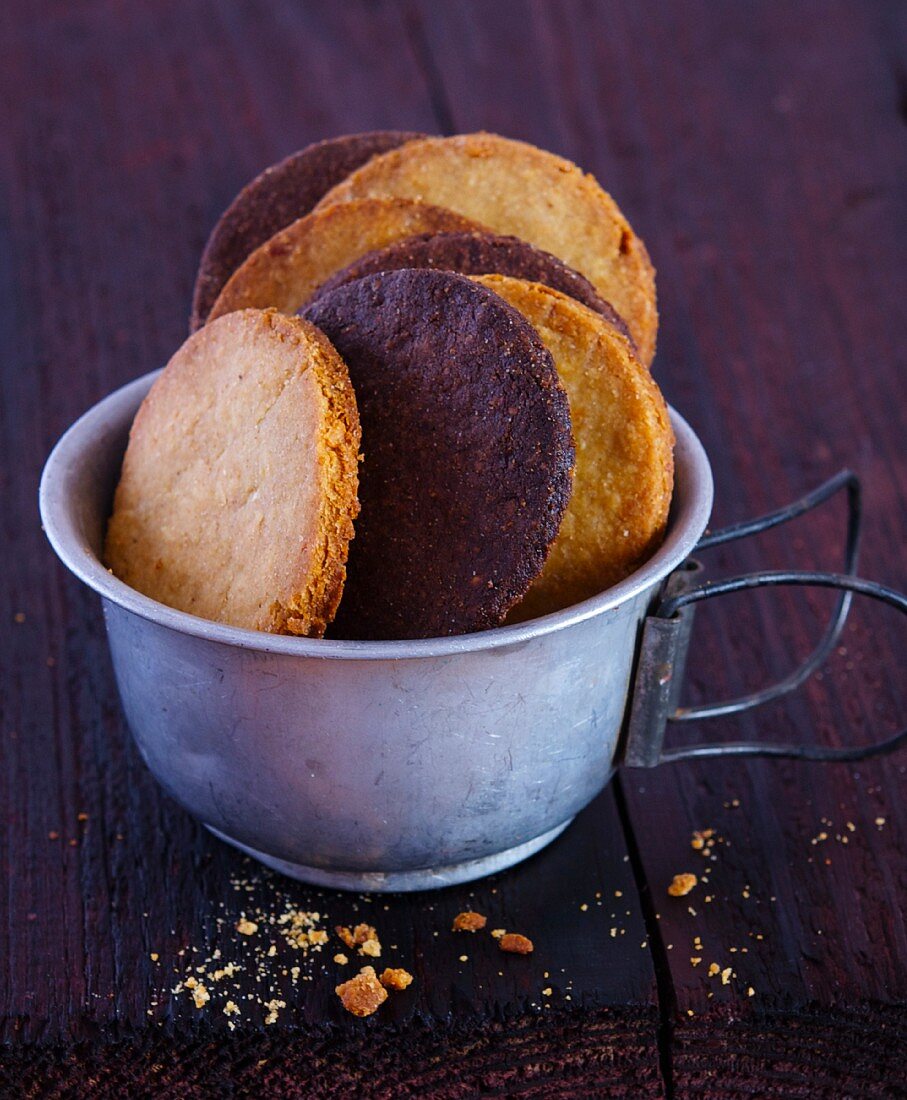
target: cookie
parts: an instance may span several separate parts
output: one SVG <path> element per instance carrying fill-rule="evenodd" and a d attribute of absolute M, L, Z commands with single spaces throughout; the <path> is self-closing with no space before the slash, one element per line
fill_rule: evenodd
<path fill-rule="evenodd" d="M 253 252 L 229 279 L 211 310 L 210 320 L 238 309 L 275 307 L 283 313 L 294 314 L 326 279 L 365 253 L 417 234 L 476 229 L 476 224 L 458 214 L 413 200 L 376 198 L 326 208 L 298 220 L 277 234 Z"/>
<path fill-rule="evenodd" d="M 601 316 L 567 296 L 539 284 L 493 275 L 477 277 L 476 281 L 499 294 L 531 322 L 551 354 L 569 399 L 576 450 L 576 466 L 573 492 L 561 528 L 542 571 L 511 618 L 514 622 L 550 613 L 590 598 L 628 576 L 655 551 L 663 539 L 673 488 L 673 434 L 665 401 L 647 369 L 638 361 L 623 338 Z"/>
<path fill-rule="evenodd" d="M 194 289 L 190 325 L 193 332 L 205 323 L 215 300 L 231 275 L 252 252 L 276 233 L 309 212 L 327 191 L 370 158 L 424 135 L 392 131 L 377 131 L 340 137 L 313 144 L 268 168 L 242 189 L 215 225 L 203 251 Z"/>
<path fill-rule="evenodd" d="M 599 296 L 589 281 L 553 256 L 515 237 L 476 232 L 422 234 L 365 254 L 329 279 L 316 292 L 313 299 L 339 286 L 368 274 L 405 268 L 428 268 L 453 271 L 466 275 L 496 273 L 538 282 L 565 293 L 600 313 L 630 338 L 626 325 L 613 308 Z"/>
<path fill-rule="evenodd" d="M 485 133 L 417 140 L 370 160 L 325 195 L 320 205 L 378 196 L 411 197 L 450 208 L 485 225 L 493 232 L 511 234 L 553 254 L 590 280 L 600 295 L 615 308 L 630 329 L 643 363 L 650 366 L 655 350 L 657 323 L 654 272 L 645 248 L 611 197 L 591 178 L 570 162 L 528 144 Z"/>
<path fill-rule="evenodd" d="M 105 562 L 122 581 L 155 600 L 204 618 L 240 627 L 320 637 L 336 609 L 343 589 L 347 552 L 356 513 L 360 433 L 355 396 L 344 364 L 325 336 L 309 323 L 271 311 L 248 310 L 212 322 L 190 338 L 174 356 L 143 401 L 132 427 L 105 544 Z"/>
<path fill-rule="evenodd" d="M 348 365 L 362 420 L 363 442 L 359 516 L 344 596 L 330 635 L 345 638 L 415 638 L 459 634 L 498 625 L 541 570 L 569 499 L 574 457 L 567 400 L 549 354 L 531 325 L 496 294 L 455 273 L 409 269 L 367 276 L 334 290 L 309 306 L 304 315 L 326 333 Z"/>

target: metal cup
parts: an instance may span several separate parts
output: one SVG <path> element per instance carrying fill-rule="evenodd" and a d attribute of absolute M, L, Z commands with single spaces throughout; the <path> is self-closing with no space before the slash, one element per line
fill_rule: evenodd
<path fill-rule="evenodd" d="M 62 437 L 47 462 L 40 488 L 41 517 L 50 542 L 63 562 L 101 596 L 117 684 L 129 725 L 149 769 L 178 802 L 219 836 L 285 874 L 323 885 L 366 890 L 409 890 L 463 882 L 509 866 L 545 846 L 604 787 L 613 773 L 640 622 L 665 577 L 687 558 L 705 528 L 712 504 L 712 477 L 704 450 L 684 419 L 671 414 L 677 438 L 677 487 L 667 539 L 651 560 L 632 577 L 591 600 L 539 620 L 469 635 L 431 640 L 368 642 L 303 639 L 249 631 L 203 620 L 160 604 L 127 587 L 100 560 L 104 532 L 132 418 L 154 379 L 153 373 L 120 389 L 91 409 Z"/>
<path fill-rule="evenodd" d="M 40 490 L 41 515 L 48 538 L 64 564 L 101 596 L 116 678 L 126 718 L 146 763 L 168 793 L 219 837 L 285 874 L 319 885 L 367 891 L 416 890 L 467 881 L 513 865 L 550 843 L 607 784 L 620 760 L 647 766 L 660 761 L 665 722 L 672 717 L 695 593 L 665 618 L 648 614 L 657 596 L 677 596 L 692 571 L 682 568 L 707 527 L 714 487 L 706 452 L 684 419 L 671 410 L 676 440 L 676 487 L 666 539 L 649 561 L 626 580 L 584 603 L 523 624 L 450 638 L 380 642 L 305 639 L 261 633 L 210 622 L 157 603 L 123 584 L 100 561 L 104 532 L 131 422 L 157 374 L 150 374 L 113 393 L 85 414 L 60 440 L 46 463 Z"/>

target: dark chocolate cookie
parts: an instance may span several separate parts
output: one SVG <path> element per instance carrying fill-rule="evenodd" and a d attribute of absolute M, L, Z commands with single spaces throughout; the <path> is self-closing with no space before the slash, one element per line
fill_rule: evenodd
<path fill-rule="evenodd" d="M 623 321 L 611 305 L 602 299 L 588 280 L 551 254 L 513 236 L 463 232 L 422 234 L 367 253 L 327 280 L 312 296 L 312 301 L 340 286 L 369 274 L 406 268 L 426 268 L 456 272 L 466 275 L 500 274 L 542 284 L 566 294 L 600 314 L 629 338 L 629 333 Z"/>
<path fill-rule="evenodd" d="M 303 314 L 328 336 L 348 366 L 362 422 L 361 510 L 350 552 L 346 587 L 330 635 L 348 638 L 414 638 L 460 634 L 498 625 L 542 568 L 570 497 L 574 456 L 568 404 L 550 355 L 530 323 L 499 297 L 456 273 L 411 269 L 368 276 L 338 288 L 311 305 Z"/>
<path fill-rule="evenodd" d="M 392 131 L 377 131 L 338 137 L 313 144 L 268 168 L 242 189 L 215 225 L 203 251 L 194 289 L 190 330 L 195 331 L 205 323 L 212 306 L 229 277 L 252 252 L 276 233 L 311 210 L 326 192 L 371 158 L 425 135 Z"/>

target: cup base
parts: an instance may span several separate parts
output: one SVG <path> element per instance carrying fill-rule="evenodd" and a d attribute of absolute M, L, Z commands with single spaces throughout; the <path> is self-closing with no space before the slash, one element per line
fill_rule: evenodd
<path fill-rule="evenodd" d="M 205 825 L 212 834 L 273 870 L 292 878 L 309 884 L 334 889 L 367 893 L 410 892 L 435 889 L 472 881 L 506 869 L 532 856 L 560 835 L 574 819 L 570 818 L 565 822 L 529 841 L 495 854 L 451 865 L 405 871 L 371 872 L 334 870 L 281 860 L 243 844 L 209 825 Z"/>

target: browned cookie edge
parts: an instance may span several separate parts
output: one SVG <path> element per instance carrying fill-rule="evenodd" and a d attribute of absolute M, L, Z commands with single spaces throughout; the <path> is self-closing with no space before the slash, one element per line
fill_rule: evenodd
<path fill-rule="evenodd" d="M 553 255 L 515 236 L 476 232 L 449 232 L 436 234 L 424 233 L 367 253 L 325 281 L 311 296 L 310 303 L 339 286 L 369 274 L 406 268 L 422 268 L 451 271 L 465 275 L 499 274 L 541 283 L 568 295 L 603 316 L 632 343 L 632 338 L 624 321 L 613 307 L 600 296 L 590 281 Z"/>
<path fill-rule="evenodd" d="M 411 140 L 426 136 L 415 132 L 375 131 L 337 137 L 314 143 L 267 168 L 245 186 L 233 200 L 212 229 L 201 256 L 193 292 L 189 331 L 194 332 L 204 324 L 219 293 L 234 270 L 258 247 L 280 230 L 312 210 L 325 193 L 374 156 L 387 152 Z"/>

